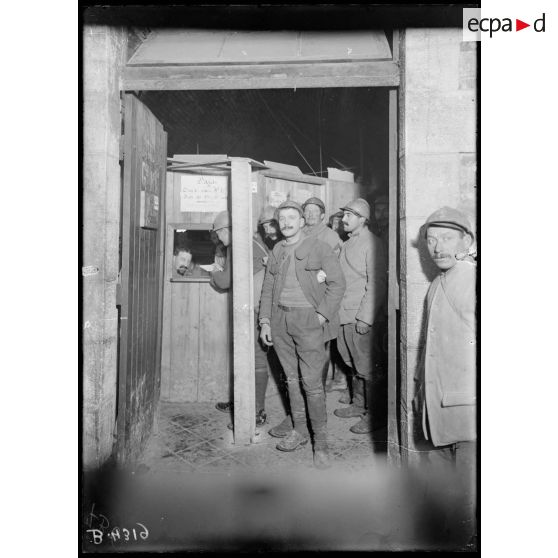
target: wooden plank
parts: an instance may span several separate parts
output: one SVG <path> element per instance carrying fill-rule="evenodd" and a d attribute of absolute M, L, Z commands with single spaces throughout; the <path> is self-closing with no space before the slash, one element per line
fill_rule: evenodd
<path fill-rule="evenodd" d="M 302 183 L 314 184 L 321 185 L 325 185 L 327 179 L 315 176 L 305 175 L 300 175 L 292 173 L 282 171 L 268 170 L 261 171 L 264 176 L 293 182 Z"/>
<path fill-rule="evenodd" d="M 169 400 L 170 396 L 170 382 L 171 330 L 171 315 L 172 311 L 171 298 L 171 286 L 170 279 L 172 275 L 173 228 L 168 222 L 169 218 L 173 213 L 173 173 L 167 173 L 167 179 L 165 199 L 165 206 L 166 238 L 164 245 L 165 254 L 164 261 L 164 274 L 162 279 L 163 291 L 161 364 L 161 384 L 160 391 L 161 399 L 165 400 Z M 171 195 L 167 195 L 170 189 Z"/>
<path fill-rule="evenodd" d="M 129 255 L 133 249 L 131 242 L 131 220 L 132 207 L 131 200 L 132 168 L 130 164 L 124 164 L 122 199 L 122 216 L 121 235 L 122 239 L 121 288 L 120 333 L 119 377 L 118 394 L 117 447 L 117 458 L 120 464 L 125 462 L 126 456 L 127 422 L 125 418 L 127 406 L 128 380 L 127 373 L 130 355 L 129 342 L 130 337 L 129 310 L 129 287 L 130 267 L 133 263 Z M 125 132 L 124 145 L 125 153 L 132 154 L 133 137 L 129 132 L 132 126 L 133 118 L 133 109 L 130 97 L 126 95 L 125 102 Z"/>
<path fill-rule="evenodd" d="M 231 165 L 232 175 L 231 202 L 233 261 L 232 271 L 233 299 L 233 324 L 234 416 L 234 444 L 246 444 L 254 441 L 255 429 L 255 411 L 254 340 L 253 280 L 252 269 L 252 242 L 251 169 L 250 163 L 233 157 Z"/>
<path fill-rule="evenodd" d="M 399 465 L 401 461 L 399 423 L 398 416 L 398 393 L 397 354 L 399 347 L 397 332 L 397 311 L 399 307 L 399 297 L 397 260 L 398 226 L 399 221 L 398 202 L 398 137 L 397 90 L 391 89 L 389 93 L 389 222 L 388 287 L 388 421 L 388 459 L 390 463 Z"/>
<path fill-rule="evenodd" d="M 370 61 L 364 62 L 306 63 L 241 65 L 181 65 L 125 66 L 120 89 L 127 90 L 200 90 L 233 89 L 253 89 L 339 87 L 398 87 L 400 80 L 398 64 L 392 61 Z"/>
<path fill-rule="evenodd" d="M 400 34 L 398 29 L 394 29 L 392 32 L 393 34 L 392 43 L 393 41 L 392 52 L 392 58 L 395 63 L 398 63 L 400 58 Z"/>
<path fill-rule="evenodd" d="M 163 319 L 164 297 L 165 248 L 166 236 L 166 172 L 161 170 L 161 181 L 159 197 L 159 224 L 158 224 L 155 260 L 156 265 L 157 297 L 154 308 L 155 319 L 157 320 L 157 325 L 155 349 L 155 356 L 154 401 L 157 407 L 160 400 L 161 386 L 162 350 Z M 157 152 L 161 158 L 161 169 L 165 169 L 167 150 L 167 133 L 161 128 L 159 131 L 159 139 L 157 148 Z"/>
<path fill-rule="evenodd" d="M 231 371 L 229 367 L 229 353 L 232 347 L 230 320 L 230 293 L 217 293 L 209 284 L 205 283 L 199 285 L 200 301 L 199 324 L 199 367 L 197 401 L 212 401 L 216 400 L 225 401 L 231 400 Z"/>
<path fill-rule="evenodd" d="M 198 384 L 199 348 L 199 283 L 173 283 L 171 287 L 172 312 L 171 335 L 171 374 L 170 401 L 197 401 Z"/>

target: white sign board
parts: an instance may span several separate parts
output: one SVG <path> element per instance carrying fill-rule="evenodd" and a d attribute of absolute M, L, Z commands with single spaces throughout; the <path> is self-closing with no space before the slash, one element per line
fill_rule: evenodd
<path fill-rule="evenodd" d="M 195 175 L 183 174 L 181 177 L 180 202 L 180 212 L 219 212 L 227 209 L 228 176 Z"/>

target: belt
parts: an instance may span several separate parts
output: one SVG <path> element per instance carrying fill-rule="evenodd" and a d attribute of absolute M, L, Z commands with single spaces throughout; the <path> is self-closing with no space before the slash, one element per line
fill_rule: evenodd
<path fill-rule="evenodd" d="M 302 310 L 306 309 L 309 310 L 313 310 L 313 306 L 295 307 L 286 306 L 279 304 L 278 303 L 278 308 L 282 309 L 284 311 L 290 312 L 288 311 Z"/>

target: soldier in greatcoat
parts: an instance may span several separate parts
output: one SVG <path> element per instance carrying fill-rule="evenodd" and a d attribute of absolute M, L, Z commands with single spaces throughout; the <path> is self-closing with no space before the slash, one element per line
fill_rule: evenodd
<path fill-rule="evenodd" d="M 474 517 L 476 454 L 476 329 L 475 310 L 476 264 L 472 256 L 474 235 L 467 216 L 454 208 L 444 207 L 431 214 L 424 226 L 425 237 L 429 253 L 440 272 L 429 288 L 426 299 L 426 340 L 417 377 L 417 391 L 414 400 L 415 411 L 419 413 L 424 436 L 432 445 L 432 449 L 421 454 L 432 469 L 439 466 L 433 478 L 442 478 L 440 472 L 450 472 L 457 482 L 453 486 L 464 499 L 462 508 L 454 512 L 464 514 L 458 522 L 474 537 Z"/>

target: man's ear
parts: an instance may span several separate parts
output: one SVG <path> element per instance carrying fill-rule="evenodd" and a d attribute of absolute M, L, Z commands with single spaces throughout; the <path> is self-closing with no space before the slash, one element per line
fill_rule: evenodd
<path fill-rule="evenodd" d="M 473 243 L 473 237 L 468 233 L 464 233 L 464 242 L 465 246 L 467 249 L 470 248 Z"/>

